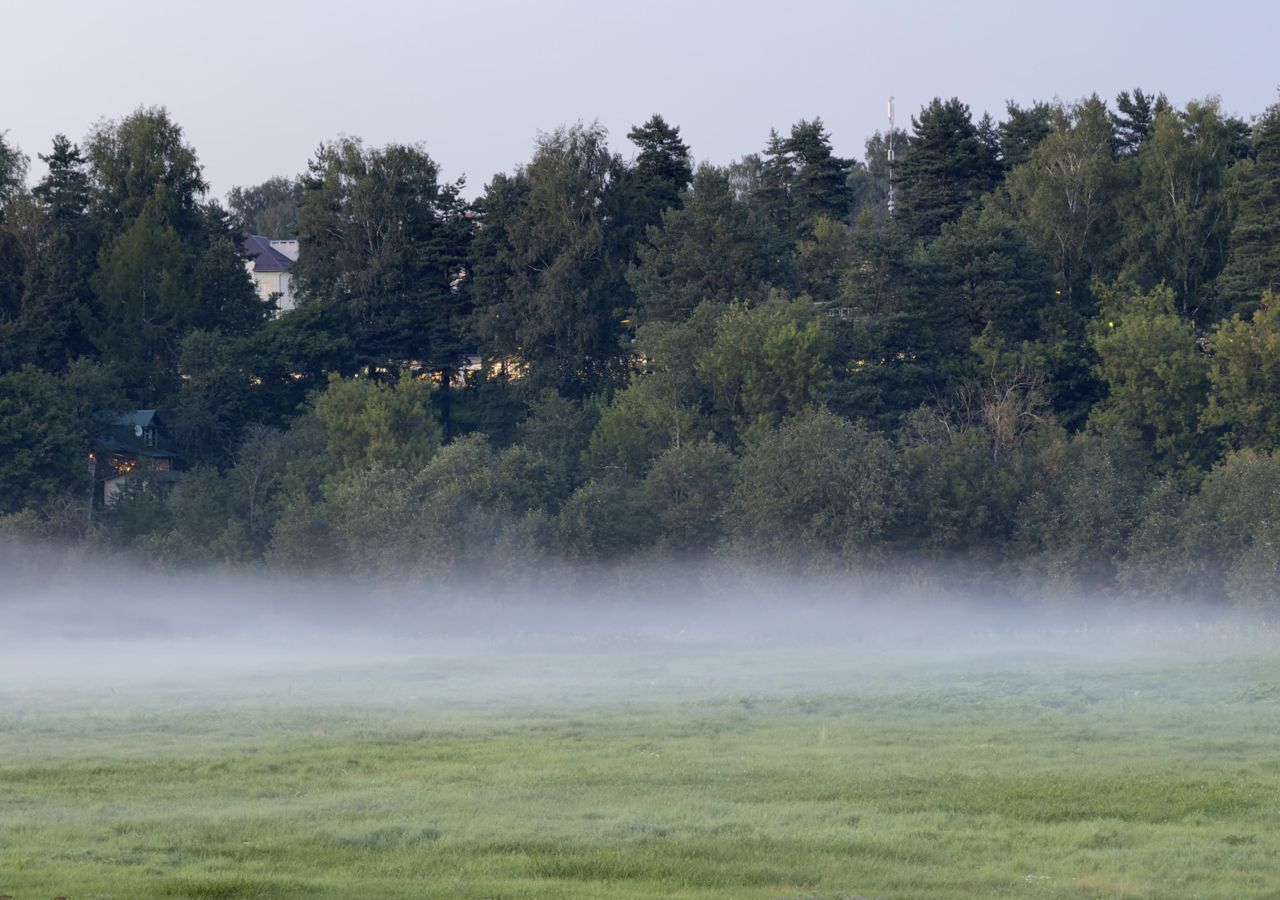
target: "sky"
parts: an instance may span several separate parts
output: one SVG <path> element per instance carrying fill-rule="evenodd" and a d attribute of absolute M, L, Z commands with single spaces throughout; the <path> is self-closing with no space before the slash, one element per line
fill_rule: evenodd
<path fill-rule="evenodd" d="M 656 112 L 680 128 L 696 159 L 723 163 L 764 148 L 771 127 L 784 132 L 799 119 L 823 118 L 838 154 L 861 159 L 866 138 L 885 127 L 886 100 L 895 95 L 900 128 L 934 96 L 959 96 L 975 113 L 1003 114 L 1005 100 L 1073 99 L 1096 92 L 1106 98 L 1136 86 L 1166 93 L 1176 104 L 1217 94 L 1226 111 L 1249 118 L 1277 101 L 1280 76 L 1273 38 L 1280 32 L 1280 3 L 1251 0 L 1225 7 L 1181 0 L 1086 0 L 1049 4 L 1003 0 L 882 2 L 799 0 L 649 0 L 624 4 L 598 0 L 523 0 L 207 3 L 81 0 L 50 3 L 6 4 L 0 53 L 0 129 L 32 159 L 31 178 L 44 172 L 37 158 L 59 131 L 80 142 L 99 120 L 118 118 L 141 106 L 164 105 L 196 149 L 215 197 L 232 188 L 302 171 L 317 145 L 340 135 L 360 136 L 368 145 L 421 142 L 449 180 L 466 175 L 468 196 L 477 194 L 496 172 L 509 172 L 532 156 L 538 134 L 569 122 L 598 120 L 610 130 L 612 148 L 629 158 L 635 153 L 625 133 Z"/>

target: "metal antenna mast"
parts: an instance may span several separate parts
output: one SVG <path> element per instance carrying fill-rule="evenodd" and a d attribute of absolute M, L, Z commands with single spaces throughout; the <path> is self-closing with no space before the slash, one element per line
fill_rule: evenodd
<path fill-rule="evenodd" d="M 890 216 L 894 216 L 896 204 L 893 176 L 893 167 L 895 159 L 894 140 L 894 99 L 892 95 L 888 102 L 888 128 L 886 154 L 887 159 L 888 189 L 887 209 Z"/>

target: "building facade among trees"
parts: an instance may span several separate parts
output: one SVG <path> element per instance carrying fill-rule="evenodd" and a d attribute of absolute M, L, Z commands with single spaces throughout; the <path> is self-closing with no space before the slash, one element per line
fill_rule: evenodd
<path fill-rule="evenodd" d="M 292 287 L 291 269 L 298 258 L 299 244 L 297 239 L 272 239 L 254 235 L 246 238 L 242 245 L 246 260 L 245 267 L 253 279 L 258 294 L 264 302 L 273 304 L 278 314 L 294 309 L 296 301 Z"/>

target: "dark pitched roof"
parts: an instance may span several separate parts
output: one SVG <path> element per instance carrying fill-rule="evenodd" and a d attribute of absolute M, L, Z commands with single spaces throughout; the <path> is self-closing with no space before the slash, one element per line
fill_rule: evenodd
<path fill-rule="evenodd" d="M 164 439 L 164 435 L 160 433 L 163 427 L 155 410 L 135 410 L 118 416 L 109 432 L 98 436 L 95 440 L 98 448 L 105 451 L 155 458 L 177 458 L 177 454 L 156 444 Z M 146 429 L 153 429 L 152 436 L 147 439 L 141 432 Z"/>
<path fill-rule="evenodd" d="M 269 238 L 254 235 L 247 238 L 242 245 L 244 253 L 254 264 L 254 272 L 289 272 L 294 262 L 272 246 Z"/>

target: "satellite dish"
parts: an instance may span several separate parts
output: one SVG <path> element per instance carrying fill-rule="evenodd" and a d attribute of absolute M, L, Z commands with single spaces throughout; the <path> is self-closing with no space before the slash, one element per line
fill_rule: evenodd
<path fill-rule="evenodd" d="M 141 438 L 143 435 L 143 428 L 140 424 L 136 424 L 134 429 L 134 433 L 136 437 Z"/>

